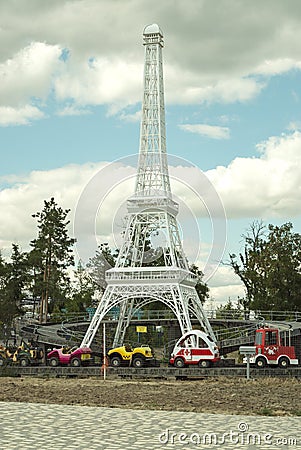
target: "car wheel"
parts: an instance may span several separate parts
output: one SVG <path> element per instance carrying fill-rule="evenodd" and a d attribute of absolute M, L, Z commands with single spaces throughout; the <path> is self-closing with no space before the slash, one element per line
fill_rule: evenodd
<path fill-rule="evenodd" d="M 138 368 L 139 368 L 143 367 L 144 363 L 144 361 L 141 357 L 137 357 L 133 359 L 133 367 Z"/>
<path fill-rule="evenodd" d="M 115 367 L 119 367 L 121 365 L 121 361 L 120 357 L 116 356 L 113 356 L 110 360 L 110 362 L 111 366 Z"/>
<path fill-rule="evenodd" d="M 287 357 L 281 357 L 279 360 L 278 364 L 280 368 L 285 368 L 289 367 L 290 363 Z"/>
<path fill-rule="evenodd" d="M 73 358 L 71 361 L 71 366 L 75 367 L 79 367 L 81 364 L 81 360 L 78 358 Z"/>
<path fill-rule="evenodd" d="M 263 368 L 266 367 L 266 362 L 265 358 L 261 357 L 257 358 L 256 362 L 256 366 L 259 368 Z"/>
<path fill-rule="evenodd" d="M 183 368 L 185 365 L 184 360 L 182 358 L 178 357 L 179 358 L 176 358 L 174 362 L 174 366 L 178 368 Z"/>
<path fill-rule="evenodd" d="M 208 360 L 201 360 L 198 362 L 198 366 L 201 368 L 209 368 L 210 366 L 210 361 Z"/>
<path fill-rule="evenodd" d="M 54 357 L 52 357 L 51 359 L 50 357 L 48 364 L 53 367 L 55 367 L 59 365 L 59 361 L 58 358 Z"/>
<path fill-rule="evenodd" d="M 29 362 L 28 358 L 21 358 L 19 361 L 20 366 L 22 367 L 26 367 L 28 366 L 30 362 Z"/>

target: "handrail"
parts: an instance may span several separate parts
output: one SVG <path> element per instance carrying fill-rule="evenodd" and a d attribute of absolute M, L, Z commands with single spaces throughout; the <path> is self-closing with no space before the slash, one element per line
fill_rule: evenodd
<path fill-rule="evenodd" d="M 235 321 L 257 322 L 262 321 L 281 321 L 285 322 L 292 321 L 301 321 L 301 311 L 273 311 L 269 310 L 265 311 L 251 311 L 247 313 L 240 310 L 233 310 L 221 311 L 217 309 L 205 310 L 204 312 L 209 320 L 218 321 L 228 320 Z M 176 318 L 170 309 L 160 309 L 158 310 L 144 309 L 135 310 L 132 316 L 133 320 L 163 320 Z M 69 322 L 87 322 L 91 320 L 93 313 L 67 313 L 55 314 L 51 316 L 49 322 L 62 322 L 65 324 Z M 119 308 L 115 307 L 105 315 L 105 320 L 118 320 Z M 32 319 L 26 320 L 23 319 L 22 322 L 33 323 Z M 34 323 L 38 323 L 35 320 Z"/>

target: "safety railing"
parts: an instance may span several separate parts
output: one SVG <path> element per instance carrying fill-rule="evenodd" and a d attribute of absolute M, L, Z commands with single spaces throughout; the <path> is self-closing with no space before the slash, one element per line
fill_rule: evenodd
<path fill-rule="evenodd" d="M 277 311 L 265 310 L 245 312 L 240 310 L 231 310 L 223 311 L 216 309 L 205 309 L 205 313 L 208 319 L 214 321 L 249 321 L 253 322 L 270 321 L 268 322 L 277 321 L 292 322 L 301 321 L 301 311 Z M 132 315 L 133 319 L 154 320 L 162 320 L 176 318 L 170 309 L 159 309 L 155 310 L 149 309 L 136 309 Z M 90 321 L 94 314 L 97 308 L 89 308 L 89 312 L 85 313 L 81 312 L 77 313 L 58 313 L 51 315 L 48 320 L 50 322 L 83 322 Z M 119 307 L 114 307 L 104 318 L 108 320 L 114 320 L 118 318 L 119 314 Z M 37 320 L 26 319 L 22 319 L 22 322 L 33 323 L 37 323 Z"/>

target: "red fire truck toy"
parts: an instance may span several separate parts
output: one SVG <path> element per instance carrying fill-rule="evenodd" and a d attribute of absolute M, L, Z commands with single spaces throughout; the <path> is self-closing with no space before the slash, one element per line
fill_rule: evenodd
<path fill-rule="evenodd" d="M 288 339 L 288 345 L 281 340 L 279 331 L 277 328 L 263 327 L 256 330 L 255 341 L 254 345 L 256 354 L 250 358 L 250 363 L 256 364 L 257 367 L 264 367 L 268 365 L 277 365 L 280 367 L 285 368 L 291 365 L 298 365 L 299 363 L 295 353 L 295 348 L 290 345 L 290 339 Z"/>
<path fill-rule="evenodd" d="M 180 368 L 190 365 L 197 365 L 202 368 L 209 367 L 214 363 L 220 360 L 220 357 L 218 349 L 214 341 L 205 333 L 199 330 L 190 330 L 181 337 L 177 342 L 174 347 L 169 363 L 174 366 Z"/>

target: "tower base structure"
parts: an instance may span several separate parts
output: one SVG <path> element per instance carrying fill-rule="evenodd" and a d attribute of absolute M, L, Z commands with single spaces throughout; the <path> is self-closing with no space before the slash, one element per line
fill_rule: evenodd
<path fill-rule="evenodd" d="M 159 301 L 163 303 L 173 312 L 179 323 L 181 333 L 184 334 L 192 328 L 190 316 L 195 316 L 199 322 L 201 327 L 215 340 L 215 336 L 210 323 L 207 318 L 202 305 L 195 288 L 196 278 L 191 272 L 177 268 L 154 267 L 151 269 L 149 267 L 136 269 L 132 268 L 115 269 L 111 269 L 106 272 L 106 278 L 108 285 L 105 291 L 83 340 L 81 346 L 90 346 L 99 327 L 101 322 L 113 307 L 119 307 L 119 317 L 114 339 L 113 346 L 118 346 L 123 344 L 127 328 L 134 314 L 143 307 L 152 302 Z"/>

